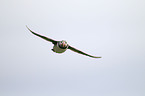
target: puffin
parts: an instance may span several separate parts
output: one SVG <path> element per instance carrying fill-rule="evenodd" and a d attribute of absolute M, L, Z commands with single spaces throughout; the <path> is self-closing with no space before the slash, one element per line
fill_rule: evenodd
<path fill-rule="evenodd" d="M 73 47 L 68 44 L 65 40 L 59 41 L 54 40 L 45 36 L 38 34 L 35 32 L 31 30 L 26 26 L 29 31 L 33 34 L 47 41 L 52 42 L 53 45 L 54 43 L 53 49 L 51 49 L 53 52 L 58 53 L 64 53 L 67 49 L 71 49 L 70 50 L 80 54 L 88 56 L 94 58 L 102 58 L 98 56 L 93 56 L 88 54 Z"/>

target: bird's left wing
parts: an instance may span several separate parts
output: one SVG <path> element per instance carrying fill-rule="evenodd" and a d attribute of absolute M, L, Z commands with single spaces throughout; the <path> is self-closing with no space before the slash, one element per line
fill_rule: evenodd
<path fill-rule="evenodd" d="M 70 46 L 67 48 L 73 51 L 81 54 L 84 55 L 94 58 L 100 58 L 102 57 L 98 57 L 87 54 L 71 46 Z"/>
<path fill-rule="evenodd" d="M 57 41 L 54 40 L 44 36 L 40 35 L 36 33 L 31 30 L 26 26 L 29 31 L 35 35 L 41 38 L 51 42 L 54 44 L 58 43 L 57 42 Z"/>

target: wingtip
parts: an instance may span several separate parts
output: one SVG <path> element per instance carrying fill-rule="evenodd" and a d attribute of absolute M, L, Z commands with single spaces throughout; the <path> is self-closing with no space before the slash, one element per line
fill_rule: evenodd
<path fill-rule="evenodd" d="M 27 25 L 25 25 L 27 29 L 29 29 Z"/>
<path fill-rule="evenodd" d="M 96 58 L 103 58 L 101 57 L 93 57 Z"/>
<path fill-rule="evenodd" d="M 27 25 L 26 24 L 26 28 L 29 30 L 30 30 Z"/>
<path fill-rule="evenodd" d="M 33 33 L 33 30 L 32 32 L 26 24 L 26 27 L 29 31 Z"/>

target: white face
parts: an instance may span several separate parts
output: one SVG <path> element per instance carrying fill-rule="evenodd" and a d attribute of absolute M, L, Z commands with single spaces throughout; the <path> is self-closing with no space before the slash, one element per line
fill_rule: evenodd
<path fill-rule="evenodd" d="M 66 41 L 64 40 L 63 40 L 59 42 L 59 47 L 64 49 L 67 48 L 68 45 Z"/>

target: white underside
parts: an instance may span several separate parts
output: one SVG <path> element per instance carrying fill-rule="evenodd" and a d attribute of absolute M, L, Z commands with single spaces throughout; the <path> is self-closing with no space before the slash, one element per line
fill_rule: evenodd
<path fill-rule="evenodd" d="M 66 51 L 66 49 L 63 49 L 59 48 L 59 46 L 58 45 L 54 45 L 53 48 L 54 52 L 58 53 L 62 53 Z"/>

